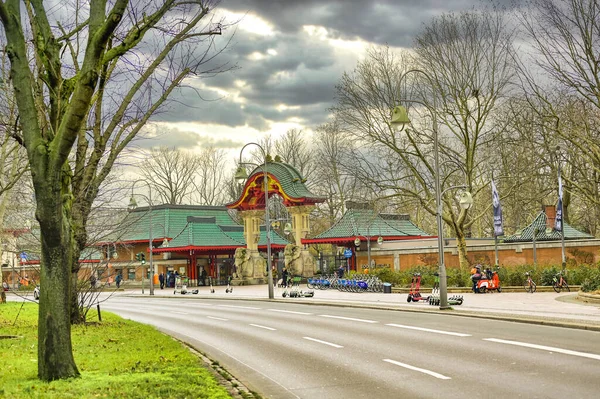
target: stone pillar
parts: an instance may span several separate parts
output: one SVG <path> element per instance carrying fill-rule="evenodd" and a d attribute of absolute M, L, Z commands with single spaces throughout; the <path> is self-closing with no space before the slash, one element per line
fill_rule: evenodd
<path fill-rule="evenodd" d="M 235 279 L 234 284 L 256 284 L 263 283 L 266 272 L 266 261 L 260 254 L 258 250 L 258 245 L 260 237 L 260 226 L 264 214 L 264 210 L 239 211 L 240 216 L 243 220 L 245 242 L 246 240 L 247 250 L 244 256 L 237 250 L 235 262 L 237 269 L 238 278 Z"/>
<path fill-rule="evenodd" d="M 258 251 L 258 244 L 260 237 L 260 226 L 262 217 L 264 213 L 264 210 L 250 210 L 246 211 L 240 211 L 239 214 L 243 220 L 244 230 L 244 235 L 247 247 L 250 252 Z"/>
<path fill-rule="evenodd" d="M 302 246 L 301 238 L 306 238 L 310 230 L 309 223 L 309 216 L 310 212 L 314 209 L 315 205 L 305 205 L 301 206 L 292 206 L 287 208 L 288 212 L 292 217 L 292 224 L 293 234 L 294 240 L 296 245 Z"/>

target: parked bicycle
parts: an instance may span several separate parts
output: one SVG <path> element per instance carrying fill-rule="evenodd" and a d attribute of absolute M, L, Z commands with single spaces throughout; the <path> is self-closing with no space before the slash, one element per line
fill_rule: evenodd
<path fill-rule="evenodd" d="M 562 274 L 562 272 L 558 272 L 553 278 L 553 288 L 555 292 L 560 293 L 562 289 L 566 289 L 570 293 L 570 289 L 565 279 Z"/>
<path fill-rule="evenodd" d="M 527 279 L 524 285 L 524 288 L 526 292 L 534 293 L 536 290 L 536 283 L 532 280 L 531 275 L 532 271 L 529 271 L 525 273 L 525 275 Z"/>

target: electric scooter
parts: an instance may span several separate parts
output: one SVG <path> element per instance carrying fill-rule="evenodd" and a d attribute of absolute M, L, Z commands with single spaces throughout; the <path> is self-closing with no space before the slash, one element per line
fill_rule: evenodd
<path fill-rule="evenodd" d="M 412 278 L 410 291 L 407 298 L 407 302 L 429 301 L 429 297 L 425 297 L 421 296 L 420 289 L 421 279 L 422 277 L 420 273 L 415 273 Z"/>

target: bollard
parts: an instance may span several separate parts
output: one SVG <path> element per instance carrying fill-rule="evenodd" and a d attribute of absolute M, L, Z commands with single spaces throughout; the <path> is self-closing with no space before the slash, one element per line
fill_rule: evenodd
<path fill-rule="evenodd" d="M 100 306 L 98 303 L 97 306 L 98 318 L 100 322 L 102 321 L 101 316 Z"/>

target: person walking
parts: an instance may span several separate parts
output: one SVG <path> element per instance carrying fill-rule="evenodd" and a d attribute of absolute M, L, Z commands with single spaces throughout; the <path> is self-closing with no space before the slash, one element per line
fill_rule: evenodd
<path fill-rule="evenodd" d="M 163 272 L 161 272 L 159 276 L 160 288 L 160 289 L 164 289 L 165 281 L 165 276 Z"/>
<path fill-rule="evenodd" d="M 93 289 L 96 287 L 96 277 L 93 273 L 90 277 L 90 288 Z"/>
<path fill-rule="evenodd" d="M 287 287 L 288 285 L 288 277 L 289 273 L 287 269 L 287 268 L 284 267 L 282 273 L 282 285 L 283 287 Z"/>
<path fill-rule="evenodd" d="M 339 265 L 341 266 L 338 269 L 338 276 L 339 278 L 343 278 L 344 273 L 344 269 L 345 270 L 343 265 Z"/>
<path fill-rule="evenodd" d="M 118 273 L 115 279 L 116 287 L 119 288 L 120 288 L 121 280 L 122 282 L 122 277 L 121 273 Z"/>
<path fill-rule="evenodd" d="M 203 286 L 206 286 L 206 279 L 207 273 L 205 269 L 203 267 L 201 274 L 201 281 Z"/>

